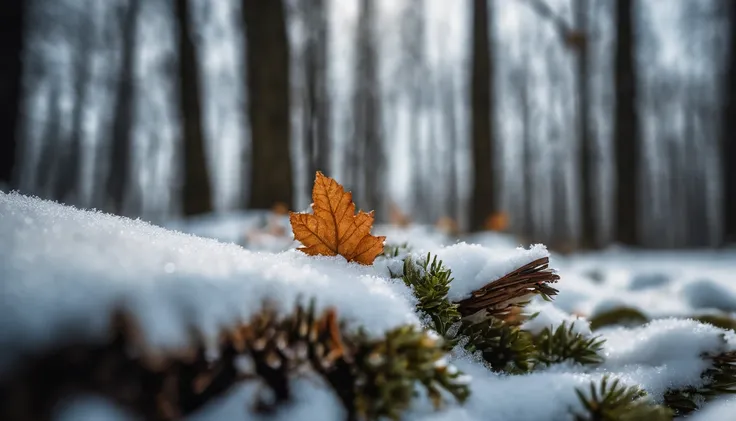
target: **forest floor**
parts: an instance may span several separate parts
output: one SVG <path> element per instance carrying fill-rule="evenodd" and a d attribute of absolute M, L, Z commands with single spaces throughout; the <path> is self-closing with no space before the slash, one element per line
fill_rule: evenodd
<path fill-rule="evenodd" d="M 170 223 L 163 227 L 100 213 L 84 211 L 16 194 L 0 194 L 0 275 L 5 303 L 0 309 L 0 375 L 11 367 L 23 353 L 49 345 L 68 332 L 64 327 L 75 324 L 77 336 L 92 338 L 104 335 L 112 307 L 123 301 L 139 319 L 148 353 L 164 353 L 186 346 L 188 329 L 193 325 L 215 342 L 219 327 L 248 317 L 264 298 L 275 298 L 285 310 L 301 297 L 316 296 L 320 308 L 333 307 L 352 327 L 362 326 L 373 336 L 404 324 L 422 325 L 411 289 L 391 278 L 391 272 L 401 269 L 401 258 L 381 257 L 371 266 L 356 265 L 338 257 L 310 257 L 296 251 L 287 216 L 261 213 L 214 215 Z M 553 303 L 536 298 L 527 308 L 539 315 L 523 326 L 532 333 L 570 322 L 577 333 L 603 338 L 602 363 L 592 367 L 563 361 L 527 375 L 510 376 L 493 373 L 474 355 L 455 350 L 447 361 L 469 376 L 471 395 L 463 405 L 450 401 L 437 412 L 425 396 L 417 399 L 403 420 L 567 420 L 584 407 L 576 392 L 609 375 L 645 390 L 655 402 L 662 402 L 668 390 L 701 387 L 709 380 L 702 376 L 708 364 L 701 356 L 736 350 L 736 336 L 733 331 L 702 322 L 717 319 L 722 327 L 736 312 L 736 250 L 708 251 L 640 251 L 612 249 L 594 253 L 550 257 L 550 264 L 560 276 Z M 430 226 L 376 226 L 373 233 L 386 236 L 387 245 L 409 244 L 412 256 L 438 255 L 453 274 L 450 296 L 461 296 L 518 266 L 548 253 L 544 247 L 518 248 L 514 238 L 493 232 L 456 240 Z M 310 378 L 295 381 L 295 404 L 263 419 L 293 420 L 302 419 L 341 420 L 344 416 L 336 396 Z M 247 411 L 256 389 L 248 383 L 191 417 L 195 421 L 261 419 Z M 60 407 L 58 420 L 128 420 L 133 418 L 96 397 L 83 397 Z M 736 399 L 718 397 L 688 419 L 696 420 L 729 420 L 736 408 Z M 625 308 L 628 316 L 607 326 L 606 316 Z"/>

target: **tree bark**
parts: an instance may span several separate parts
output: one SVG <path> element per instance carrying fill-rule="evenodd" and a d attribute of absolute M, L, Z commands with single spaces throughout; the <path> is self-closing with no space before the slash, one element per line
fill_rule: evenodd
<path fill-rule="evenodd" d="M 634 0 L 617 0 L 616 5 L 616 18 L 617 38 L 614 63 L 615 102 L 614 111 L 614 138 L 616 158 L 616 204 L 615 212 L 616 240 L 623 245 L 638 245 L 638 210 L 640 153 L 635 62 L 635 50 L 636 44 L 633 12 Z"/>
<path fill-rule="evenodd" d="M 377 214 L 382 216 L 383 197 L 382 176 L 385 169 L 385 158 L 381 122 L 380 86 L 378 78 L 378 68 L 375 37 L 375 0 L 361 0 L 358 19 L 357 36 L 356 90 L 354 100 L 354 120 L 358 141 L 362 143 L 360 158 L 363 162 L 363 168 L 361 192 L 362 202 L 366 209 L 379 210 Z"/>
<path fill-rule="evenodd" d="M 470 231 L 478 231 L 484 228 L 486 218 L 497 211 L 497 207 L 494 188 L 493 155 L 493 121 L 494 115 L 492 107 L 493 89 L 493 69 L 491 59 L 490 25 L 488 0 L 473 0 L 472 51 L 471 96 L 471 136 L 473 163 L 473 178 L 470 221 Z"/>
<path fill-rule="evenodd" d="M 721 138 L 721 154 L 723 185 L 723 239 L 725 243 L 736 243 L 736 167 L 733 162 L 736 157 L 736 2 L 727 2 L 730 22 L 730 47 L 728 62 L 727 77 L 725 85 L 725 98 L 723 124 Z"/>
<path fill-rule="evenodd" d="M 0 61 L 0 183 L 12 187 L 17 157 L 17 149 L 16 145 L 18 140 L 22 89 L 22 77 L 23 73 L 22 58 L 24 42 L 25 2 L 21 0 L 6 0 L 0 18 Z"/>
<path fill-rule="evenodd" d="M 308 31 L 304 55 L 305 88 L 304 125 L 304 132 L 307 156 L 307 180 L 312 180 L 318 170 L 326 174 L 330 174 L 331 147 L 330 124 L 330 106 L 327 77 L 328 59 L 328 26 L 325 0 L 302 0 L 304 7 L 302 11 Z M 311 193 L 312 185 L 308 183 L 307 187 Z"/>
<path fill-rule="evenodd" d="M 88 85 L 91 74 L 91 65 L 89 59 L 93 49 L 93 38 L 89 36 L 94 30 L 92 17 L 82 16 L 78 29 L 74 65 L 74 102 L 72 114 L 72 124 L 71 131 L 67 145 L 59 155 L 61 162 L 56 181 L 56 197 L 67 203 L 79 203 L 79 186 L 81 166 L 82 145 L 84 114 L 84 107 L 87 101 Z"/>
<path fill-rule="evenodd" d="M 197 53 L 190 23 L 189 0 L 175 0 L 175 11 L 178 27 L 180 115 L 184 149 L 184 183 L 182 193 L 182 210 L 185 215 L 193 215 L 211 212 L 212 208 L 212 198 L 209 173 L 207 165 L 205 139 L 202 126 L 202 110 L 200 94 L 200 78 L 197 57 Z"/>
<path fill-rule="evenodd" d="M 248 110 L 251 132 L 251 182 L 249 207 L 259 209 L 270 208 L 277 203 L 282 203 L 290 208 L 293 203 L 293 185 L 290 149 L 290 61 L 285 9 L 283 0 L 242 0 L 243 21 L 245 28 L 247 55 L 246 59 L 248 96 Z"/>
<path fill-rule="evenodd" d="M 134 91 L 135 87 L 134 78 L 137 23 L 141 0 L 130 0 L 121 20 L 122 48 L 122 55 L 118 78 L 117 94 L 113 114 L 112 144 L 109 157 L 110 166 L 106 181 L 107 197 L 109 210 L 114 213 L 122 214 L 130 167 L 130 156 L 132 144 L 132 131 L 134 123 L 135 109 Z"/>
<path fill-rule="evenodd" d="M 583 42 L 577 49 L 577 75 L 578 105 L 579 166 L 580 173 L 581 223 L 581 247 L 586 248 L 594 248 L 597 244 L 595 226 L 593 189 L 592 182 L 592 168 L 591 139 L 589 126 L 590 116 L 589 92 L 588 85 L 589 80 L 588 59 L 588 42 Z M 588 0 L 575 0 L 575 6 L 577 26 L 577 31 L 584 36 L 584 40 L 588 39 Z"/>
<path fill-rule="evenodd" d="M 47 99 L 45 126 L 41 138 L 41 150 L 37 170 L 37 194 L 48 199 L 58 199 L 55 196 L 53 179 L 57 172 L 57 167 L 58 161 L 56 157 L 59 152 L 59 135 L 62 125 L 62 115 L 60 102 L 61 92 L 58 80 L 53 80 L 49 82 L 52 84 Z"/>

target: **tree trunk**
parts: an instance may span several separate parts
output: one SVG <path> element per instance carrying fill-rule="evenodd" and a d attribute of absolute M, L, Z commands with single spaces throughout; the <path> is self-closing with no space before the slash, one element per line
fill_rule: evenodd
<path fill-rule="evenodd" d="M 84 107 L 87 101 L 88 85 L 91 75 L 91 66 L 89 58 L 93 50 L 93 38 L 89 35 L 94 32 L 93 18 L 83 15 L 78 29 L 74 65 L 74 80 L 73 84 L 74 94 L 74 103 L 72 113 L 72 126 L 68 144 L 60 154 L 60 169 L 57 173 L 56 196 L 66 203 L 72 203 L 79 204 L 79 187 L 81 167 L 82 143 L 84 116 Z"/>
<path fill-rule="evenodd" d="M 473 179 L 470 224 L 471 232 L 484 229 L 486 218 L 497 211 L 494 185 L 493 158 L 493 121 L 494 115 L 492 107 L 493 91 L 493 70 L 491 60 L 490 24 L 488 0 L 473 0 L 472 51 L 471 96 L 471 136 L 473 160 Z"/>
<path fill-rule="evenodd" d="M 251 183 L 248 207 L 258 209 L 270 208 L 277 203 L 281 203 L 289 207 L 293 206 L 293 185 L 290 149 L 290 61 L 285 9 L 283 0 L 242 0 L 243 21 L 245 28 L 247 55 L 246 59 L 248 96 L 248 109 L 251 132 Z"/>
<path fill-rule="evenodd" d="M 578 115 L 579 156 L 581 212 L 581 247 L 586 248 L 594 248 L 597 244 L 595 226 L 593 188 L 592 183 L 592 162 L 591 149 L 592 145 L 589 127 L 590 111 L 588 81 L 589 83 L 588 56 L 588 42 L 584 42 L 578 46 L 577 65 Z M 577 31 L 584 36 L 584 40 L 588 39 L 588 0 L 575 0 Z"/>
<path fill-rule="evenodd" d="M 135 87 L 134 78 L 136 43 L 137 21 L 141 0 L 130 0 L 121 20 L 121 35 L 122 55 L 118 78 L 117 94 L 113 111 L 113 119 L 112 144 L 109 157 L 110 166 L 106 183 L 108 206 L 110 211 L 119 214 L 123 212 L 123 208 L 127 184 L 129 180 L 130 158 L 132 143 L 132 131 L 134 123 L 135 109 L 134 91 Z"/>
<path fill-rule="evenodd" d="M 305 90 L 306 99 L 304 108 L 304 132 L 307 157 L 306 176 L 307 180 L 312 180 L 318 170 L 330 175 L 331 146 L 330 125 L 330 105 L 327 80 L 328 57 L 327 34 L 328 30 L 327 13 L 325 0 L 301 0 L 304 7 L 302 11 L 308 32 L 304 54 Z M 312 188 L 311 183 L 306 183 L 310 193 Z"/>
<path fill-rule="evenodd" d="M 633 11 L 634 0 L 620 0 L 616 3 L 616 19 L 617 37 L 614 66 L 615 101 L 614 112 L 614 136 L 616 159 L 616 210 L 615 215 L 616 239 L 619 243 L 630 246 L 638 244 L 638 177 L 640 158 L 639 130 L 637 107 L 635 60 L 635 50 L 636 44 Z"/>
<path fill-rule="evenodd" d="M 382 178 L 385 167 L 384 162 L 385 158 L 381 124 L 380 91 L 375 36 L 375 0 L 361 0 L 358 19 L 357 38 L 356 89 L 354 107 L 354 119 L 358 141 L 362 143 L 360 159 L 364 161 L 361 192 L 363 207 L 369 210 L 378 210 L 377 214 L 382 216 L 383 194 Z"/>
<path fill-rule="evenodd" d="M 730 46 L 726 84 L 723 123 L 721 138 L 721 155 L 723 182 L 723 223 L 724 243 L 736 243 L 736 167 L 733 162 L 736 157 L 736 2 L 728 2 L 730 21 Z"/>
<path fill-rule="evenodd" d="M 41 140 L 41 150 L 37 170 L 37 194 L 48 199 L 58 199 L 55 196 L 53 178 L 58 173 L 57 168 L 58 161 L 56 158 L 59 152 L 59 143 L 62 124 L 62 115 L 60 102 L 61 92 L 58 80 L 52 80 L 47 100 L 45 124 Z"/>
<path fill-rule="evenodd" d="M 446 216 L 452 219 L 457 223 L 458 219 L 457 211 L 459 202 L 458 185 L 457 152 L 459 145 L 457 130 L 455 103 L 452 74 L 448 74 L 444 81 L 442 104 L 444 108 L 445 126 L 446 124 L 448 155 L 444 158 L 448 160 L 448 167 L 447 190 L 448 194 L 445 209 Z"/>
<path fill-rule="evenodd" d="M 196 49 L 190 24 L 189 0 L 175 0 L 175 11 L 178 27 L 180 115 L 184 148 L 184 182 L 182 194 L 182 210 L 185 215 L 193 215 L 211 212 L 212 206 L 210 179 L 207 164 L 205 148 L 205 140 L 202 125 L 202 110 L 200 95 L 200 80 Z"/>
<path fill-rule="evenodd" d="M 5 0 L 3 11 L 0 15 L 0 24 L 3 29 L 0 38 L 0 185 L 12 186 L 17 157 L 16 144 L 17 140 L 21 102 L 23 66 L 22 59 L 24 40 L 25 4 L 24 0 Z"/>

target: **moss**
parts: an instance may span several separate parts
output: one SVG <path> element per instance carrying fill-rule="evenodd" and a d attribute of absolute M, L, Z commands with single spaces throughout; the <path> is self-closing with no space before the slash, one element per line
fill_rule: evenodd
<path fill-rule="evenodd" d="M 596 330 L 608 326 L 619 325 L 629 327 L 642 325 L 649 322 L 649 318 L 637 309 L 630 307 L 618 307 L 598 314 L 590 318 L 590 325 L 591 329 Z"/>

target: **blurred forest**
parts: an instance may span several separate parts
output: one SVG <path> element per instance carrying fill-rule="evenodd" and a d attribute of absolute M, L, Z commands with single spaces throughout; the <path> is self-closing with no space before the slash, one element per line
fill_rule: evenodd
<path fill-rule="evenodd" d="M 308 206 L 314 173 L 319 169 L 352 189 L 359 208 L 376 210 L 378 221 L 450 225 L 452 231 L 505 230 L 526 242 L 543 242 L 558 250 L 592 249 L 614 244 L 656 248 L 720 246 L 736 240 L 736 140 L 736 0 L 290 0 L 5 0 L 0 18 L 0 185 L 65 203 L 158 222 L 182 216 L 281 206 L 302 210 Z"/>

